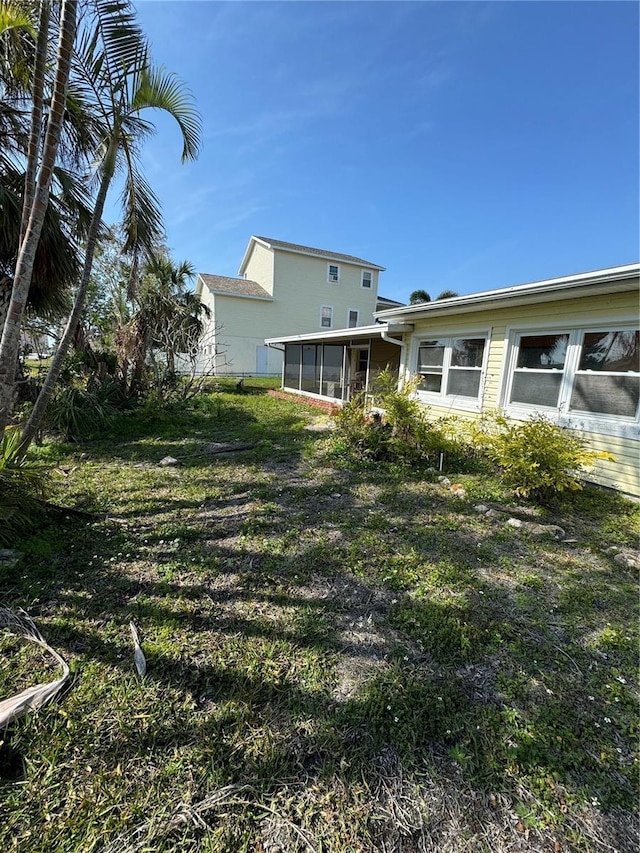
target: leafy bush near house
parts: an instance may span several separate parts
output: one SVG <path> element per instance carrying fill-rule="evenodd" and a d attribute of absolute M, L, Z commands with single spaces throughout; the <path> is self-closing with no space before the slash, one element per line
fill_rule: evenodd
<path fill-rule="evenodd" d="M 580 479 L 581 472 L 599 459 L 616 460 L 610 453 L 591 451 L 585 441 L 574 434 L 550 422 L 540 414 L 524 423 L 510 423 L 500 414 L 483 419 L 476 433 L 476 441 L 500 469 L 504 481 L 518 496 L 531 497 L 544 502 L 561 492 L 580 490 L 582 486 Z"/>
<path fill-rule="evenodd" d="M 397 376 L 389 370 L 385 370 L 377 377 L 374 387 L 374 401 L 377 414 L 368 414 L 365 395 L 361 393 L 345 404 L 336 416 L 336 447 L 363 459 L 409 462 L 436 462 L 439 452 L 454 452 L 458 443 L 447 434 L 445 423 L 438 421 L 430 421 L 424 408 L 414 396 L 415 383 L 407 382 L 400 390 L 397 386 Z"/>

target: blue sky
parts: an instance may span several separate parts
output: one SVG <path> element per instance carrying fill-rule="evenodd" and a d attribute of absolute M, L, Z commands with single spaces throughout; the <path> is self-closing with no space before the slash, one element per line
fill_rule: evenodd
<path fill-rule="evenodd" d="M 190 259 L 201 272 L 235 276 L 251 233 L 361 256 L 386 267 L 379 289 L 383 295 L 405 301 L 412 290 L 422 287 L 434 295 L 446 287 L 466 293 L 637 261 L 639 254 L 639 177 L 638 4 L 631 2 L 203 2 L 143 0 L 137 3 L 140 22 L 151 40 L 156 61 L 177 73 L 191 88 L 204 121 L 203 151 L 197 163 L 181 166 L 178 131 L 163 119 L 157 122 L 160 133 L 144 147 L 143 161 L 147 176 L 163 202 L 168 242 L 177 260 Z"/>

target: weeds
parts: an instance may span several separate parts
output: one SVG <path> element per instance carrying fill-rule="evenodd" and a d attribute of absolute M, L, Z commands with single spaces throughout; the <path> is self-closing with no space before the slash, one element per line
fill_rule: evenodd
<path fill-rule="evenodd" d="M 304 430 L 314 411 L 268 397 L 248 382 L 249 394 L 235 395 L 231 383 L 194 404 L 144 418 L 139 410 L 118 415 L 101 437 L 78 445 L 45 445 L 36 452 L 69 472 L 57 482 L 55 501 L 106 512 L 92 524 L 71 519 L 20 540 L 21 561 L 3 570 L 0 587 L 6 605 L 27 607 L 52 646 L 68 660 L 75 680 L 63 700 L 25 718 L 4 736 L 0 752 L 0 845 L 3 850 L 36 853 L 100 849 L 233 853 L 274 849 L 343 853 L 451 849 L 607 851 L 637 849 L 637 605 L 635 577 L 607 553 L 608 542 L 629 548 L 638 532 L 639 509 L 617 497 L 586 488 L 542 516 L 571 530 L 572 543 L 528 537 L 504 526 L 504 516 L 483 516 L 429 477 L 392 462 L 337 467 L 326 437 Z M 0 662 L 1 696 L 29 681 L 34 664 L 4 637 Z M 462 480 L 477 499 L 512 500 L 500 479 L 467 471 Z M 189 457 L 213 442 L 264 442 L 241 454 Z M 136 672 L 129 622 L 134 622 L 148 666 L 144 680 Z M 157 464 L 167 453 L 185 460 L 173 469 Z"/>

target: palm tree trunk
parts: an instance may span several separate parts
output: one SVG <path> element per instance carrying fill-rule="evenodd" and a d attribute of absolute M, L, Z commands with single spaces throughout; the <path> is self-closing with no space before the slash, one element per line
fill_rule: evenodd
<path fill-rule="evenodd" d="M 61 339 L 57 347 L 43 385 L 27 422 L 22 430 L 18 451 L 19 455 L 24 455 L 41 425 L 47 406 L 55 388 L 64 360 L 75 335 L 85 304 L 97 241 L 105 202 L 114 172 L 115 156 L 117 149 L 117 134 L 114 134 L 110 142 L 110 150 L 106 158 L 107 163 L 100 186 L 88 234 L 82 276 L 75 296 L 72 310 L 69 316 Z"/>
<path fill-rule="evenodd" d="M 38 173 L 33 201 L 24 236 L 20 246 L 10 302 L 0 344 L 0 432 L 6 427 L 12 411 L 16 369 L 18 358 L 22 320 L 31 282 L 36 250 L 38 245 L 48 204 L 50 187 L 57 153 L 66 101 L 72 51 L 76 32 L 76 0 L 63 0 L 62 5 L 56 66 L 56 73 L 42 154 L 42 159 Z M 35 143 L 29 146 L 31 155 L 39 146 Z M 39 133 L 39 128 L 32 127 L 31 134 Z"/>
<path fill-rule="evenodd" d="M 30 132 L 28 145 L 23 204 L 20 232 L 20 242 L 24 239 L 35 194 L 37 165 L 40 152 L 42 119 L 44 103 L 44 77 L 47 61 L 47 49 L 50 14 L 50 5 L 49 0 L 41 0 L 39 24 L 34 71 Z"/>

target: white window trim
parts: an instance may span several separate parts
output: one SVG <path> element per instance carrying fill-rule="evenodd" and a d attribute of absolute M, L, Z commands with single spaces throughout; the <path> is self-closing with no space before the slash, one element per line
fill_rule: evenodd
<path fill-rule="evenodd" d="M 340 284 L 340 268 L 339 264 L 335 263 L 327 263 L 327 282 L 333 284 Z M 331 267 L 335 267 L 337 270 L 337 278 L 331 278 Z"/>
<path fill-rule="evenodd" d="M 416 397 L 423 403 L 451 410 L 458 410 L 474 412 L 481 412 L 482 408 L 491 340 L 491 330 L 485 328 L 481 330 L 469 330 L 449 332 L 434 331 L 430 334 L 426 331 L 414 337 L 410 357 L 411 373 L 419 377 L 417 366 L 420 345 L 423 341 L 432 340 L 447 340 L 443 359 L 442 390 L 438 393 L 416 389 Z M 451 358 L 451 341 L 459 339 L 471 339 L 482 338 L 485 342 L 482 365 L 480 369 L 480 378 L 478 394 L 477 398 L 464 397 L 460 395 L 446 395 L 446 388 Z"/>
<path fill-rule="evenodd" d="M 346 328 L 357 328 L 360 320 L 360 313 L 359 309 L 353 308 L 349 308 L 347 312 L 347 317 Z M 352 312 L 356 313 L 356 324 L 352 327 L 350 324 L 350 315 Z"/>
<path fill-rule="evenodd" d="M 373 270 L 363 269 L 361 272 L 361 288 L 369 291 L 373 291 L 374 287 L 374 275 Z M 364 279 L 365 273 L 368 273 L 370 276 L 370 285 L 365 287 Z"/>
<path fill-rule="evenodd" d="M 634 331 L 638 329 L 637 323 L 614 319 L 596 324 L 583 323 L 573 326 L 562 325 L 552 322 L 531 326 L 508 329 L 505 342 L 507 349 L 504 365 L 500 398 L 502 408 L 507 416 L 519 420 L 527 420 L 536 413 L 540 413 L 560 426 L 575 430 L 636 439 L 640 439 L 640 406 L 634 417 L 601 413 L 570 411 L 569 407 L 578 368 L 582 341 L 585 334 L 612 331 Z M 557 407 L 529 406 L 521 403 L 509 404 L 520 338 L 529 334 L 569 334 L 565 363 Z"/>
<path fill-rule="evenodd" d="M 319 325 L 321 329 L 332 329 L 333 327 L 334 310 L 333 306 L 325 305 L 320 305 Z M 323 311 L 327 308 L 330 312 L 330 325 L 323 325 Z"/>

